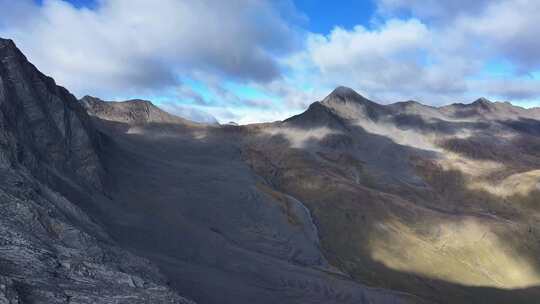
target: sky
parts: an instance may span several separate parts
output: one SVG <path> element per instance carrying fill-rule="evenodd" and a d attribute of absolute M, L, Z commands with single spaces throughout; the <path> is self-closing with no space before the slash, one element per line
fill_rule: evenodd
<path fill-rule="evenodd" d="M 379 103 L 413 100 L 436 106 L 456 102 L 470 102 L 480 97 L 513 103 L 525 107 L 540 106 L 540 29 L 536 22 L 540 12 L 540 0 L 350 0 L 337 1 L 291 0 L 0 0 L 0 37 L 13 39 L 31 62 L 77 96 L 92 95 L 107 100 L 148 99 L 170 112 L 193 120 L 246 123 L 280 120 L 301 112 L 311 103 L 322 99 L 339 85 L 344 85 Z"/>

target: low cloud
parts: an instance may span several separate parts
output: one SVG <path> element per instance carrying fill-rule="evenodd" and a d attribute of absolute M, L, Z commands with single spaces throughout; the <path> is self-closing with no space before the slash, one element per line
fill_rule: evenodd
<path fill-rule="evenodd" d="M 511 101 L 519 101 L 523 100 L 528 101 L 540 97 L 540 81 L 533 79 L 526 79 L 520 78 L 518 79 L 509 79 L 487 80 L 482 80 L 473 82 L 474 89 L 478 91 L 485 92 L 490 96 L 495 97 L 500 100 Z"/>
<path fill-rule="evenodd" d="M 171 102 L 164 102 L 159 105 L 162 109 L 170 113 L 189 120 L 196 122 L 210 124 L 217 124 L 218 120 L 213 116 L 207 113 L 206 111 L 198 109 L 195 107 L 187 105 L 183 105 Z"/>

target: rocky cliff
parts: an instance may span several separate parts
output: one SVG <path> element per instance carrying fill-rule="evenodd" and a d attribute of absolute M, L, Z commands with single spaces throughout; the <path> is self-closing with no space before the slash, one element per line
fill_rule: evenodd
<path fill-rule="evenodd" d="M 56 85 L 54 80 L 42 74 L 25 58 L 12 41 L 0 39 L 0 303 L 191 303 L 166 287 L 166 280 L 155 267 L 146 260 L 119 248 L 103 228 L 78 207 L 81 202 L 102 191 L 104 171 L 101 160 L 101 135 L 94 128 L 86 111 L 75 98 L 65 89 Z M 64 196 L 68 191 L 71 201 Z"/>
<path fill-rule="evenodd" d="M 4 166 L 23 165 L 44 181 L 51 182 L 58 178 L 67 177 L 82 184 L 91 186 L 97 189 L 101 189 L 103 169 L 100 164 L 99 157 L 100 140 L 99 135 L 91 126 L 88 114 L 73 95 L 63 88 L 56 85 L 53 79 L 42 74 L 32 65 L 10 40 L 0 40 L 0 86 L 1 126 L 0 141 L 3 151 L 1 161 Z"/>

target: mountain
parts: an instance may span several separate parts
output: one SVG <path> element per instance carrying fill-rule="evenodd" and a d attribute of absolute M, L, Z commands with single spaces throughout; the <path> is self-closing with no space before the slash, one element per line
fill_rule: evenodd
<path fill-rule="evenodd" d="M 97 216 L 104 222 L 108 232 L 126 248 L 153 261 L 168 277 L 173 288 L 201 303 L 295 303 L 300 299 L 309 303 L 416 303 L 421 300 L 412 295 L 387 290 L 371 288 L 353 281 L 346 274 L 329 264 L 321 249 L 317 228 L 310 212 L 301 201 L 276 189 L 252 171 L 243 158 L 244 141 L 250 129 L 232 125 L 222 126 L 194 124 L 184 121 L 147 121 L 134 124 L 121 115 L 109 115 L 110 111 L 102 111 L 103 103 L 88 103 L 89 113 L 93 113 L 93 122 L 108 139 L 104 151 L 106 167 L 112 182 L 106 185 L 105 191 L 110 194 L 110 200 L 96 200 Z M 128 116 L 147 116 L 145 107 L 139 112 Z M 109 103 L 111 107 L 125 107 L 124 103 Z"/>
<path fill-rule="evenodd" d="M 37 70 L 16 47 L 12 41 L 0 39 L 0 303 L 193 303 L 178 295 L 166 285 L 167 279 L 149 262 L 119 247 L 106 231 L 77 205 L 90 202 L 88 198 L 103 190 L 106 172 L 102 164 L 102 137 L 93 126 L 87 113 L 73 95 Z"/>
<path fill-rule="evenodd" d="M 540 117 L 537 109 L 527 109 L 481 99 L 469 104 L 455 104 L 438 108 L 423 105 L 412 101 L 380 106 L 347 88 L 339 87 L 322 101 L 312 104 L 306 112 L 279 123 L 259 126 L 244 147 L 246 160 L 254 170 L 278 190 L 303 201 L 317 221 L 324 254 L 330 264 L 351 275 L 354 280 L 369 285 L 405 291 L 439 303 L 532 303 L 539 295 L 540 271 L 538 259 L 540 234 L 538 230 L 540 205 Z"/>
<path fill-rule="evenodd" d="M 240 126 L 200 124 L 169 114 L 147 101 L 109 102 L 87 96 L 79 101 L 30 64 L 11 41 L 1 40 L 0 57 L 0 280 L 0 302 L 52 303 L 191 303 L 187 298 L 199 303 L 535 303 L 540 295 L 540 230 L 540 111 L 482 99 L 466 104 L 431 107 L 411 100 L 382 106 L 342 86 L 300 114 L 280 122 Z"/>
<path fill-rule="evenodd" d="M 239 127 L 196 124 L 164 112 L 147 101 L 136 100 L 119 103 L 105 102 L 89 96 L 80 101 L 37 70 L 9 40 L 0 40 L 0 160 L 0 241 L 0 301 L 8 303 L 190 303 L 183 295 L 202 303 L 295 303 L 300 299 L 311 302 L 369 303 L 416 303 L 417 297 L 404 293 L 368 287 L 350 280 L 346 274 L 331 266 L 321 252 L 317 230 L 310 213 L 299 200 L 274 190 L 252 172 L 242 159 L 241 148 L 242 131 Z"/>

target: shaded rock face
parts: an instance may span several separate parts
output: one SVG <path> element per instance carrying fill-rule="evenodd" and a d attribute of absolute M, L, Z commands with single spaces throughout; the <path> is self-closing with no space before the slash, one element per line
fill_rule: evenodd
<path fill-rule="evenodd" d="M 85 185 L 100 189 L 102 185 L 102 168 L 99 161 L 99 135 L 91 128 L 88 114 L 72 95 L 65 89 L 56 85 L 53 79 L 42 74 L 30 63 L 26 59 L 10 40 L 0 40 L 0 145 L 3 150 L 0 162 L 3 166 L 23 165 L 44 181 L 53 182 L 62 175 L 78 181 Z"/>
<path fill-rule="evenodd" d="M 166 279 L 148 261 L 135 256 L 114 246 L 107 234 L 78 208 L 60 195 L 24 173 L 1 169 L 0 174 L 2 181 L 0 188 L 0 300 L 4 299 L 5 303 L 190 303 L 165 286 Z"/>
<path fill-rule="evenodd" d="M 191 303 L 166 286 L 167 279 L 148 261 L 119 248 L 104 229 L 75 204 L 88 203 L 103 190 L 100 134 L 94 129 L 86 111 L 68 91 L 56 85 L 52 79 L 45 76 L 29 63 L 11 41 L 0 39 L 0 303 Z M 70 201 L 57 191 L 65 192 L 69 188 Z"/>

